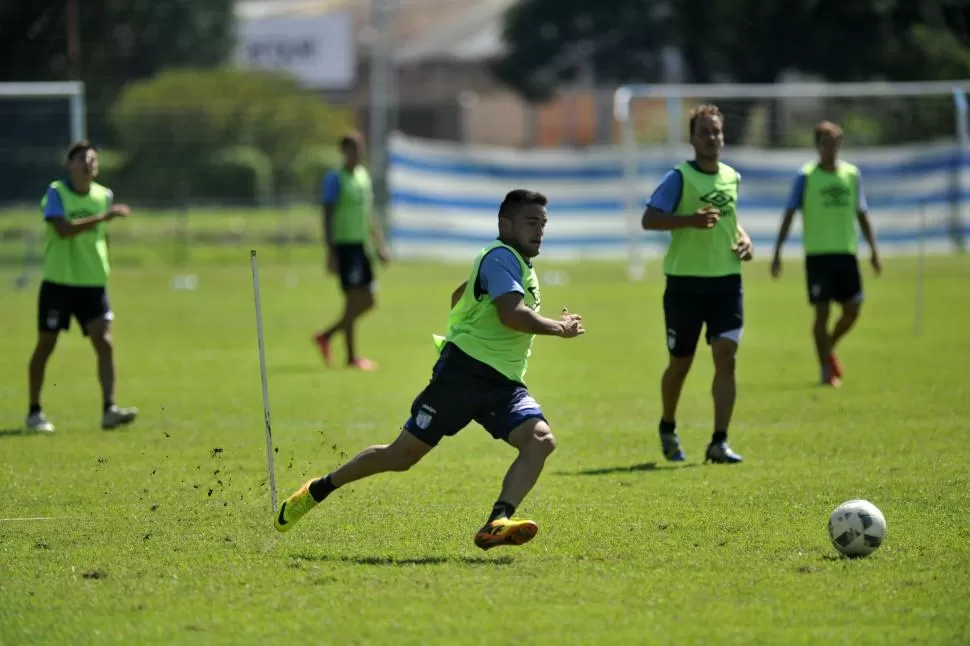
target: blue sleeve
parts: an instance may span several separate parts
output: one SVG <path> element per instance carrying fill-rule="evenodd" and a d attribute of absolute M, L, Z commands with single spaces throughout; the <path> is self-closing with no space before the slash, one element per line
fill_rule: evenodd
<path fill-rule="evenodd" d="M 333 172 L 331 172 L 326 175 L 323 183 L 322 200 L 323 204 L 332 205 L 336 203 L 338 199 L 340 191 L 340 178 L 338 174 Z"/>
<path fill-rule="evenodd" d="M 46 201 L 43 208 L 44 220 L 56 217 L 66 217 L 61 199 L 58 193 L 53 187 L 48 187 L 45 197 Z"/>
<path fill-rule="evenodd" d="M 674 168 L 666 173 L 659 186 L 655 189 L 648 202 L 648 207 L 652 207 L 658 211 L 669 214 L 674 212 L 681 198 L 683 178 L 680 172 Z"/>
<path fill-rule="evenodd" d="M 857 175 L 857 212 L 868 212 L 869 208 L 867 198 L 863 186 L 861 171 Z"/>
<path fill-rule="evenodd" d="M 518 260 L 509 249 L 500 248 L 488 253 L 482 261 L 479 268 L 479 281 L 483 290 L 488 293 L 493 300 L 510 292 L 525 293 L 521 280 L 522 271 Z"/>
<path fill-rule="evenodd" d="M 799 173 L 795 178 L 787 204 L 786 209 L 799 210 L 802 208 L 803 202 L 804 192 L 806 177 L 804 173 Z"/>

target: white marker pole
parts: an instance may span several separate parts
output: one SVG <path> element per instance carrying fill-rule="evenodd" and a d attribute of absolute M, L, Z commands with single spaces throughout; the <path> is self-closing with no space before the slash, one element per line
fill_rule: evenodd
<path fill-rule="evenodd" d="M 273 514 L 277 512 L 277 504 L 274 461 L 273 456 L 273 445 L 271 431 L 270 409 L 268 394 L 268 385 L 265 358 L 264 336 L 262 322 L 260 296 L 256 252 L 253 248 L 251 252 L 251 259 L 255 305 L 256 320 L 259 351 L 266 440 L 268 477 L 268 481 L 270 489 Z"/>
<path fill-rule="evenodd" d="M 914 313 L 914 336 L 918 338 L 921 334 L 921 324 L 923 304 L 924 278 L 925 244 L 926 222 L 926 205 L 921 203 L 919 211 L 919 223 L 918 250 L 916 272 L 916 283 Z"/>

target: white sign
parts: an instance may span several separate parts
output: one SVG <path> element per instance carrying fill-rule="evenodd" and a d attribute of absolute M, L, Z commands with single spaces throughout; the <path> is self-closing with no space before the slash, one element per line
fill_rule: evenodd
<path fill-rule="evenodd" d="M 290 72 L 306 86 L 315 89 L 347 89 L 354 84 L 356 77 L 356 41 L 352 14 L 345 11 L 319 15 L 249 19 L 239 19 L 236 58 L 239 65 L 245 68 L 266 69 Z"/>

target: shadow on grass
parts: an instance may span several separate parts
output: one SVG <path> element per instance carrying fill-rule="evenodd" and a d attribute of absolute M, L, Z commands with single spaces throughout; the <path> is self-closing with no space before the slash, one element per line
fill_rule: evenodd
<path fill-rule="evenodd" d="M 689 463 L 677 466 L 658 465 L 655 461 L 646 463 L 636 464 L 632 465 L 585 469 L 573 472 L 556 472 L 555 475 L 577 475 L 588 476 L 643 472 L 670 472 L 686 468 L 700 466 L 695 463 Z"/>
<path fill-rule="evenodd" d="M 327 370 L 327 366 L 320 362 L 313 364 L 294 364 L 271 366 L 267 366 L 267 373 L 270 375 L 301 375 L 323 373 Z"/>
<path fill-rule="evenodd" d="M 348 563 L 357 565 L 402 567 L 452 564 L 474 566 L 478 565 L 493 566 L 501 566 L 513 564 L 513 560 L 509 555 L 495 558 L 475 557 L 449 557 L 433 556 L 406 558 L 370 556 L 355 556 L 302 553 L 291 555 L 291 558 L 297 561 Z"/>
<path fill-rule="evenodd" d="M 10 436 L 15 436 L 28 435 L 28 433 L 25 429 L 21 428 L 7 428 L 5 429 L 0 429 L 0 438 Z"/>

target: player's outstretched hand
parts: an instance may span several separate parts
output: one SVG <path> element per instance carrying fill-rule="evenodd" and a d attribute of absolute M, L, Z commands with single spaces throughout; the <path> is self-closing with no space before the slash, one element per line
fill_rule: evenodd
<path fill-rule="evenodd" d="M 119 217 L 127 217 L 130 213 L 130 206 L 123 204 L 116 204 L 111 207 L 108 212 L 109 219 L 113 219 Z"/>
<path fill-rule="evenodd" d="M 720 216 L 720 210 L 712 205 L 708 204 L 695 212 L 691 217 L 691 227 L 702 229 L 711 229 L 718 223 Z"/>
<path fill-rule="evenodd" d="M 586 333 L 582 322 L 582 316 L 578 314 L 569 313 L 567 308 L 564 307 L 560 319 L 562 323 L 562 338 L 573 338 Z"/>
<path fill-rule="evenodd" d="M 382 265 L 387 265 L 391 260 L 391 256 L 387 248 L 382 246 L 378 250 L 378 257 Z"/>
<path fill-rule="evenodd" d="M 777 278 L 781 275 L 782 271 L 782 267 L 781 260 L 778 256 L 775 256 L 772 261 L 770 270 L 773 278 Z"/>

